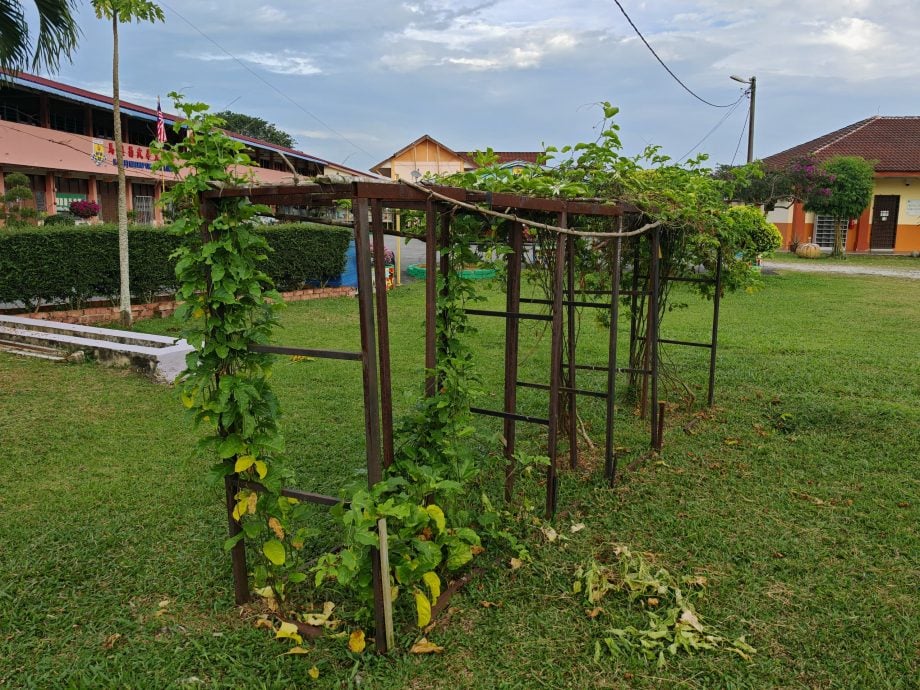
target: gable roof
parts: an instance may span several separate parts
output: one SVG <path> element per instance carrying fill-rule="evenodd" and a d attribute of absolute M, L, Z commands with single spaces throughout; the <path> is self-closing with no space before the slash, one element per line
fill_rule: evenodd
<path fill-rule="evenodd" d="M 80 102 L 110 110 L 114 107 L 112 97 L 24 72 L 5 73 L 5 77 L 12 83 L 46 93 L 53 94 L 68 100 Z M 230 137 L 245 144 L 250 144 L 322 165 L 329 165 L 341 170 L 347 171 L 359 176 L 365 176 L 365 172 L 347 167 L 300 151 L 236 132 L 225 130 Z M 153 109 L 126 101 L 120 100 L 120 110 L 127 115 L 148 120 L 157 121 L 157 111 Z M 168 126 L 183 118 L 177 115 L 163 112 L 164 123 Z"/>
<path fill-rule="evenodd" d="M 820 162 L 839 155 L 859 156 L 875 162 L 875 171 L 880 172 L 892 172 L 913 173 L 920 172 L 920 116 L 883 116 L 877 115 L 852 124 L 763 159 L 764 165 L 769 168 L 785 168 L 792 160 L 813 154 Z"/>
<path fill-rule="evenodd" d="M 463 154 L 455 151 L 427 134 L 423 134 L 419 138 L 403 147 L 385 159 L 370 168 L 370 172 L 380 173 L 384 169 L 396 158 L 426 141 L 440 147 L 452 155 L 458 158 L 465 158 Z"/>

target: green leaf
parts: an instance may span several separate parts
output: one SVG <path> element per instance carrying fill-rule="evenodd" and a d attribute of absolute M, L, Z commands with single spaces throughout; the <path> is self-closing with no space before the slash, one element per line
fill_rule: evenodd
<path fill-rule="evenodd" d="M 448 544 L 448 556 L 446 566 L 451 570 L 455 570 L 461 567 L 473 559 L 473 554 L 470 545 L 459 541 Z"/>
<path fill-rule="evenodd" d="M 286 557 L 284 546 L 280 541 L 273 539 L 264 543 L 262 549 L 264 554 L 269 561 L 277 566 L 283 565 L 285 563 Z"/>

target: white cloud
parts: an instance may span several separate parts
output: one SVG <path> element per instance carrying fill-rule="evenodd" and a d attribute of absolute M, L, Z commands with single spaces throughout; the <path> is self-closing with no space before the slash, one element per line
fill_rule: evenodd
<path fill-rule="evenodd" d="M 287 75 L 309 76 L 323 73 L 322 69 L 316 65 L 311 57 L 291 51 L 285 51 L 278 53 L 252 51 L 238 55 L 238 59 L 257 65 L 273 73 Z M 225 53 L 200 53 L 189 57 L 206 62 L 219 61 L 229 61 L 235 58 Z"/>
<path fill-rule="evenodd" d="M 842 47 L 849 50 L 858 51 L 864 51 L 879 47 L 885 42 L 885 33 L 882 27 L 871 21 L 859 18 L 845 17 L 836 21 L 825 29 L 821 35 L 821 42 Z"/>

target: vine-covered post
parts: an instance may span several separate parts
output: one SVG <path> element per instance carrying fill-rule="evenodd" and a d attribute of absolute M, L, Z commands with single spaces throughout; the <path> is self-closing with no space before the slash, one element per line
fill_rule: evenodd
<path fill-rule="evenodd" d="M 617 236 L 613 249 L 612 263 L 611 298 L 609 320 L 607 385 L 605 443 L 605 475 L 611 485 L 615 482 L 617 463 L 614 435 L 616 388 L 619 306 L 620 293 L 622 238 Z M 621 214 L 618 220 L 618 231 L 623 232 L 623 218 Z"/>
<path fill-rule="evenodd" d="M 554 516 L 557 508 L 558 490 L 558 481 L 557 470 L 560 386 L 562 371 L 562 347 L 563 305 L 566 245 L 566 238 L 561 234 L 556 234 L 556 240 L 552 298 L 552 325 L 549 406 L 548 452 L 550 462 L 547 472 L 546 503 L 546 515 L 548 520 Z"/>
<path fill-rule="evenodd" d="M 655 450 L 660 450 L 658 419 L 659 415 L 658 402 L 659 347 L 659 297 L 660 277 L 659 273 L 660 263 L 660 227 L 655 227 L 651 232 L 650 242 L 649 279 L 650 286 L 648 303 L 648 311 L 646 319 L 648 334 L 648 356 L 651 381 L 650 422 L 651 447 Z"/>
<path fill-rule="evenodd" d="M 383 479 L 381 456 L 380 410 L 378 395 L 377 351 L 375 337 L 370 252 L 370 241 L 368 225 L 368 202 L 366 198 L 356 198 L 353 203 L 354 227 L 359 290 L 358 294 L 364 392 L 364 400 L 368 485 L 370 490 Z M 376 648 L 382 653 L 387 652 L 387 621 L 383 583 L 383 576 L 389 576 L 382 571 L 379 549 L 371 549 Z"/>
<path fill-rule="evenodd" d="M 711 339 L 709 374 L 707 402 L 708 406 L 712 407 L 714 403 L 715 380 L 718 336 L 719 315 L 722 286 L 722 249 L 721 244 L 717 252 L 716 265 L 716 270 L 714 282 L 713 309 L 713 315 Z"/>
<path fill-rule="evenodd" d="M 566 307 L 567 323 L 567 394 L 564 398 L 568 403 L 567 408 L 570 466 L 573 470 L 578 464 L 576 369 L 576 321 L 575 288 L 576 237 L 570 235 L 565 238 L 567 259 L 566 263 L 567 271 L 567 303 Z M 568 228 L 568 214 L 564 209 L 559 215 L 559 227 Z"/>
<path fill-rule="evenodd" d="M 429 199 L 426 204 L 425 212 L 426 230 L 425 238 L 426 246 L 426 285 L 425 294 L 426 298 L 425 360 L 426 375 L 425 386 L 425 394 L 429 397 L 433 396 L 436 390 L 437 342 L 437 282 L 436 278 L 437 266 L 437 235 L 436 214 L 437 208 L 433 200 Z"/>
<path fill-rule="evenodd" d="M 506 319 L 504 367 L 504 412 L 508 415 L 516 414 L 516 402 L 518 363 L 519 320 L 511 315 L 520 312 L 520 288 L 523 247 L 523 229 L 520 223 L 512 222 L 509 229 L 510 237 L 510 251 L 507 255 L 506 311 L 510 316 Z M 505 491 L 505 500 L 510 501 L 512 497 L 516 472 L 515 448 L 516 442 L 516 420 L 506 415 L 503 423 L 504 449 L 506 464 Z"/>

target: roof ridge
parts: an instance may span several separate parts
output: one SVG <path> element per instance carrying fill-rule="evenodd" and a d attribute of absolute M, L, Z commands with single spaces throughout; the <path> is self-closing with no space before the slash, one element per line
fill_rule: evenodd
<path fill-rule="evenodd" d="M 865 119 L 862 123 L 855 123 L 858 125 L 850 129 L 840 136 L 819 147 L 812 152 L 813 155 L 839 142 L 853 134 L 861 130 L 870 124 L 878 120 L 881 116 L 877 115 Z"/>

